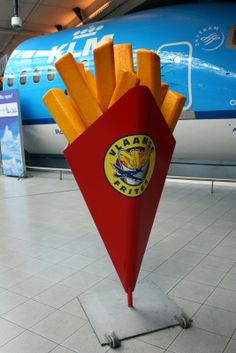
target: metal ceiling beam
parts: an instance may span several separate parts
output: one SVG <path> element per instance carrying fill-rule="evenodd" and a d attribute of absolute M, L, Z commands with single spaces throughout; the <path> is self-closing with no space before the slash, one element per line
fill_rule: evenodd
<path fill-rule="evenodd" d="M 89 23 L 97 21 L 104 19 L 120 16 L 121 16 L 127 13 L 136 7 L 146 2 L 146 0 L 112 0 L 114 1 L 110 1 L 110 5 L 101 12 L 92 17 L 88 16 L 87 20 L 85 17 L 84 23 Z"/>
<path fill-rule="evenodd" d="M 113 0 L 107 1 L 101 0 L 97 0 L 81 12 L 83 18 L 83 22 L 81 22 L 76 18 L 72 20 L 69 24 L 67 24 L 66 28 L 70 28 L 74 27 L 79 24 L 87 24 L 98 21 L 103 19 L 121 16 L 127 13 L 136 7 L 146 2 L 146 0 Z M 107 4 L 107 7 L 103 7 Z"/>
<path fill-rule="evenodd" d="M 26 36 L 24 35 L 30 36 L 34 36 L 49 33 L 47 32 L 43 32 L 39 31 L 41 32 L 31 31 L 22 30 L 18 32 L 17 33 L 14 29 L 4 28 L 0 27 L 0 34 L 5 34 L 21 36 Z"/>

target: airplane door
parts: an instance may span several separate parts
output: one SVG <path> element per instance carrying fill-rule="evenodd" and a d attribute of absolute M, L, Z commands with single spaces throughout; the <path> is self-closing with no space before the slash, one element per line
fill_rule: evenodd
<path fill-rule="evenodd" d="M 163 44 L 158 48 L 157 53 L 160 57 L 161 61 L 161 69 L 162 81 L 169 84 L 169 88 L 174 91 L 176 91 L 186 96 L 186 100 L 184 110 L 188 110 L 192 104 L 192 91 L 191 74 L 192 52 L 192 46 L 190 42 L 184 41 L 182 42 L 178 42 Z"/>

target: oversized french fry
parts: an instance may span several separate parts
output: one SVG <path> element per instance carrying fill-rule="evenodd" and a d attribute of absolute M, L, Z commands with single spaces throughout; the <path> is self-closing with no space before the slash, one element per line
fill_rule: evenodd
<path fill-rule="evenodd" d="M 95 97 L 97 97 L 96 79 L 95 78 L 93 74 L 88 70 L 85 70 L 86 77 L 88 85 Z"/>
<path fill-rule="evenodd" d="M 113 46 L 113 42 L 111 38 L 106 38 L 98 43 L 94 49 L 93 53 L 94 55 L 94 61 L 96 78 L 97 90 L 97 98 L 101 108 L 103 112 L 107 109 L 114 90 L 116 85 L 115 74 L 114 55 Z"/>
<path fill-rule="evenodd" d="M 143 85 L 148 87 L 152 93 L 152 94 L 155 99 L 158 106 L 160 107 L 161 103 L 161 90 L 160 67 L 160 60 L 159 56 L 155 53 L 149 50 L 143 49 L 138 49 L 137 52 L 137 74 L 140 79 L 140 85 Z"/>
<path fill-rule="evenodd" d="M 186 100 L 186 97 L 181 94 L 178 93 L 170 90 L 168 90 L 164 99 L 164 101 L 161 107 L 161 111 L 171 131 L 173 132 L 179 117 L 182 111 L 184 104 Z"/>
<path fill-rule="evenodd" d="M 71 95 L 69 94 L 68 93 L 69 101 L 70 103 L 78 115 L 79 117 L 80 115 L 80 113 Z"/>
<path fill-rule="evenodd" d="M 118 81 L 120 75 L 122 70 L 131 71 L 129 72 L 134 72 L 133 58 L 132 53 L 132 48 L 131 44 L 117 44 L 115 45 L 114 46 L 114 51 L 115 65 L 116 81 Z"/>
<path fill-rule="evenodd" d="M 76 105 L 79 112 L 80 112 L 80 116 L 84 123 L 86 127 L 90 126 L 98 117 L 102 115 L 102 112 L 95 98 L 91 92 L 78 66 L 71 53 L 67 53 L 55 62 L 55 65 L 60 75 L 66 86 L 69 93 L 72 97 Z"/>
<path fill-rule="evenodd" d="M 72 143 L 78 136 L 84 132 L 85 128 L 84 124 L 77 114 L 73 107 L 67 99 L 63 91 L 57 88 L 51 88 L 43 97 L 44 103 L 55 120 L 63 132 L 69 143 Z"/>
<path fill-rule="evenodd" d="M 128 91 L 132 88 L 138 85 L 140 80 L 139 79 L 135 73 L 123 70 L 122 70 L 120 74 L 119 78 L 117 82 L 116 87 L 112 96 L 109 106 L 110 107 L 120 98 Z"/>
<path fill-rule="evenodd" d="M 163 103 L 165 96 L 168 90 L 168 84 L 167 84 L 163 82 L 161 82 L 161 104 Z"/>
<path fill-rule="evenodd" d="M 79 62 L 77 62 L 77 66 L 83 77 L 85 81 L 87 80 L 85 72 L 85 69 L 83 63 Z"/>

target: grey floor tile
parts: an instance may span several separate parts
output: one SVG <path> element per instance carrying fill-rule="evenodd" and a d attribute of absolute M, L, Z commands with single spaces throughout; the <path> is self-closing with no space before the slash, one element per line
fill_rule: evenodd
<path fill-rule="evenodd" d="M 185 314 L 191 318 L 198 310 L 200 308 L 201 304 L 188 300 L 173 296 L 174 295 L 169 295 L 170 299 L 171 297 L 175 303 L 182 309 Z"/>
<path fill-rule="evenodd" d="M 206 303 L 206 304 L 230 311 L 235 312 L 236 312 L 236 291 L 233 291 L 221 288 L 216 288 L 216 289 L 207 300 Z"/>
<path fill-rule="evenodd" d="M 222 280 L 225 275 L 225 272 L 219 271 L 219 270 L 207 267 L 201 264 L 199 265 L 193 269 L 193 271 L 189 273 L 190 274 L 185 277 L 186 280 L 190 280 L 192 281 L 210 285 L 213 286 L 217 286 L 221 280 Z"/>
<path fill-rule="evenodd" d="M 235 353 L 236 351 L 236 339 L 235 341 L 234 339 L 230 341 L 225 350 L 224 353 Z"/>
<path fill-rule="evenodd" d="M 214 287 L 190 281 L 183 280 L 173 289 L 171 290 L 170 294 L 181 298 L 186 299 L 197 302 L 198 303 L 203 303 L 207 298 L 213 291 Z"/>
<path fill-rule="evenodd" d="M 27 278 L 23 281 L 9 288 L 11 291 L 29 298 L 31 298 L 36 295 L 42 292 L 53 285 L 55 283 L 35 276 L 31 276 L 33 277 Z"/>
<path fill-rule="evenodd" d="M 30 300 L 18 306 L 14 309 L 3 315 L 2 317 L 12 322 L 25 328 L 29 328 L 34 325 L 54 311 L 54 309 L 50 307 L 40 303 L 35 302 L 35 301 Z"/>
<path fill-rule="evenodd" d="M 145 255 L 144 253 L 143 261 L 141 267 L 143 270 L 148 271 L 152 271 L 154 270 L 163 263 L 166 259 L 165 254 L 162 254 L 162 256 L 158 255 L 158 253 L 154 250 L 153 252 L 153 246 L 150 250 L 146 251 Z M 169 256 L 168 254 L 168 256 L 167 259 Z"/>
<path fill-rule="evenodd" d="M 71 257 L 71 254 L 72 253 L 61 250 L 56 249 L 46 253 L 38 257 L 39 260 L 42 261 L 50 262 L 52 264 L 57 264 Z M 70 239 L 67 239 L 67 243 L 68 241 Z"/>
<path fill-rule="evenodd" d="M 162 349 L 167 349 L 177 336 L 182 331 L 182 327 L 177 326 L 172 328 L 162 330 L 145 335 L 139 337 L 137 340 L 140 341 L 153 345 Z"/>
<path fill-rule="evenodd" d="M 75 298 L 60 308 L 61 311 L 64 311 L 71 314 L 75 315 L 84 319 L 84 320 L 88 320 L 86 315 L 78 299 L 79 298 Z"/>
<path fill-rule="evenodd" d="M 32 256 L 24 254 L 20 254 L 19 252 L 15 251 L 6 251 L 6 249 L 4 255 L 1 255 L 0 258 L 0 265 L 6 266 L 12 269 L 13 269 L 16 267 L 21 265 L 27 258 L 30 260 L 34 259 L 32 257 Z M 0 277 L 1 280 L 2 276 L 2 274 Z M 2 225 L 1 226 L 2 228 Z M 5 274 L 5 271 L 4 272 Z"/>
<path fill-rule="evenodd" d="M 8 321 L 1 318 L 0 319 L 0 346 L 4 345 L 5 344 L 9 341 L 17 336 L 25 330 L 23 328 Z"/>
<path fill-rule="evenodd" d="M 219 245 L 211 252 L 211 255 L 223 257 L 229 259 L 235 260 L 236 258 L 236 248 L 232 247 L 228 247 Z"/>
<path fill-rule="evenodd" d="M 231 269 L 229 273 L 231 274 L 232 272 L 233 274 L 236 273 L 236 262 L 233 267 Z"/>
<path fill-rule="evenodd" d="M 80 254 L 89 258 L 91 258 L 98 259 L 104 257 L 102 256 L 107 256 L 107 252 L 103 243 L 100 240 L 96 242 L 98 243 L 92 245 L 88 248 L 80 252 Z"/>
<path fill-rule="evenodd" d="M 20 271 L 16 269 L 10 269 L 12 270 L 5 271 L 2 273 L 0 273 L 0 287 L 6 288 L 7 289 L 31 276 L 30 274 Z"/>
<path fill-rule="evenodd" d="M 214 234 L 210 234 L 206 232 L 203 232 L 192 240 L 185 248 L 187 251 L 188 249 L 196 252 L 200 252 L 206 254 L 207 254 L 217 246 L 222 240 L 223 239 L 219 236 L 215 236 Z"/>
<path fill-rule="evenodd" d="M 227 272 L 229 271 L 234 264 L 234 260 L 229 259 L 217 256 L 209 255 L 208 256 L 204 258 L 201 262 L 201 265 L 207 266 L 208 267 L 213 268 L 220 271 Z M 236 265 L 235 268 L 236 269 Z M 234 271 L 236 272 L 236 270 Z"/>
<path fill-rule="evenodd" d="M 221 219 L 219 219 L 206 229 L 209 231 L 213 232 L 215 235 L 219 235 L 223 237 L 229 234 L 230 234 L 235 227 L 235 223 L 230 221 L 225 221 Z"/>
<path fill-rule="evenodd" d="M 56 345 L 56 343 L 55 343 L 28 331 L 25 331 L 7 344 L 3 347 L 1 349 L 1 353 L 37 353 L 49 353 Z"/>
<path fill-rule="evenodd" d="M 70 336 L 81 327 L 86 323 L 86 320 L 70 314 L 58 310 L 48 316 L 37 324 L 33 326 L 30 330 L 37 334 L 55 342 L 60 343 L 62 342 Z"/>
<path fill-rule="evenodd" d="M 78 294 L 85 291 L 89 288 L 95 284 L 99 282 L 104 278 L 102 277 L 97 275 L 82 271 L 80 271 L 70 276 L 66 279 L 61 282 L 62 285 L 68 286 L 77 290 Z"/>
<path fill-rule="evenodd" d="M 157 274 L 154 270 L 150 275 L 147 275 L 145 279 L 148 280 L 150 280 L 156 284 L 163 292 L 168 293 L 180 280 L 180 279 L 177 275 L 176 277 L 172 276 L 168 276 L 160 275 L 158 272 Z"/>
<path fill-rule="evenodd" d="M 186 264 L 193 265 L 195 265 L 199 263 L 205 256 L 205 255 L 199 252 L 187 250 L 184 249 L 180 251 L 177 254 L 172 257 L 172 260 Z"/>
<path fill-rule="evenodd" d="M 80 270 L 84 268 L 94 262 L 95 260 L 94 258 L 82 255 L 83 254 L 77 254 L 79 255 L 74 255 L 66 259 L 66 260 L 62 262 L 63 264 L 63 265 Z"/>
<path fill-rule="evenodd" d="M 51 351 L 49 352 L 52 353 L 75 353 L 75 351 L 72 351 L 66 348 L 59 345 L 60 346 L 58 346 L 54 349 Z"/>
<path fill-rule="evenodd" d="M 181 262 L 177 261 L 175 261 L 172 259 L 168 259 L 168 260 L 159 266 L 155 271 L 156 274 L 161 275 L 173 277 L 181 279 L 182 278 L 186 276 L 192 270 L 194 266 L 191 264 L 185 264 Z"/>
<path fill-rule="evenodd" d="M 219 285 L 219 287 L 227 289 L 230 289 L 236 291 L 236 273 L 230 273 L 232 274 L 227 274 L 224 278 Z"/>
<path fill-rule="evenodd" d="M 234 247 L 235 249 L 236 245 L 236 236 L 234 235 L 230 235 L 230 233 L 227 237 L 222 240 L 221 245 L 223 246 L 230 247 Z"/>
<path fill-rule="evenodd" d="M 176 353 L 191 353 L 189 352 L 198 353 L 222 353 L 228 341 L 228 338 L 221 336 L 196 328 L 192 327 L 191 329 L 187 330 L 183 330 L 180 334 L 168 349 Z"/>
<path fill-rule="evenodd" d="M 48 268 L 51 266 L 51 262 L 41 261 L 37 259 L 31 259 L 33 260 L 29 260 L 19 265 L 18 268 L 21 272 L 22 271 L 31 275 L 35 275 L 39 272 Z M 47 250 L 43 248 L 42 251 L 42 252 L 46 252 Z M 32 252 L 32 249 L 31 250 Z"/>
<path fill-rule="evenodd" d="M 84 268 L 83 271 L 103 277 L 106 277 L 115 271 L 114 267 L 109 257 L 107 256 L 94 262 Z"/>
<path fill-rule="evenodd" d="M 236 329 L 236 313 L 220 309 L 206 305 L 203 305 L 197 313 L 193 318 L 195 326 L 202 329 L 221 335 L 226 336 L 230 338 Z"/>
<path fill-rule="evenodd" d="M 29 299 L 25 297 L 11 292 L 7 290 L 1 293 L 0 294 L 0 315 L 6 313 L 14 308 L 20 304 L 21 304 L 27 301 Z"/>
<path fill-rule="evenodd" d="M 43 278 L 53 282 L 56 283 L 65 279 L 77 271 L 75 268 L 70 267 L 66 266 L 62 263 L 58 263 L 41 272 L 37 273 L 37 277 Z"/>
<path fill-rule="evenodd" d="M 34 297 L 34 301 L 35 300 L 39 302 L 50 306 L 55 308 L 59 308 L 67 303 L 73 299 L 78 295 L 78 292 L 74 289 L 70 287 L 59 284 L 57 284 L 49 288 L 40 294 Z"/>
<path fill-rule="evenodd" d="M 95 353 L 93 352 L 100 353 L 105 352 L 110 348 L 107 346 L 101 346 L 90 325 L 91 324 L 87 324 L 77 331 L 62 343 L 61 345 L 72 350 L 76 351 L 78 353 Z"/>

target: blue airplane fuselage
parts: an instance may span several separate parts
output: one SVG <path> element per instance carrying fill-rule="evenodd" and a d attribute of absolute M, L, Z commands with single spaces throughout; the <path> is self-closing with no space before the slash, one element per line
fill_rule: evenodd
<path fill-rule="evenodd" d="M 139 48 L 146 48 L 154 51 L 160 55 L 161 65 L 162 81 L 168 83 L 170 89 L 184 94 L 187 98 L 183 113 L 177 126 L 175 135 L 177 140 L 175 158 L 196 161 L 213 161 L 219 163 L 227 163 L 236 164 L 236 23 L 235 19 L 236 9 L 236 4 L 223 2 L 221 3 L 202 3 L 178 5 L 159 8 L 96 23 L 30 39 L 19 45 L 9 59 L 5 73 L 4 89 L 18 88 L 20 92 L 22 116 L 26 151 L 37 153 L 62 154 L 66 143 L 63 135 L 43 104 L 42 97 L 50 88 L 55 87 L 66 89 L 57 72 L 54 77 L 54 61 L 67 52 L 72 52 L 77 61 L 82 61 L 86 67 L 94 73 L 94 68 L 92 52 L 97 42 L 108 36 L 113 38 L 114 43 L 131 43 L 133 47 L 133 55 L 135 64 L 135 51 Z"/>

